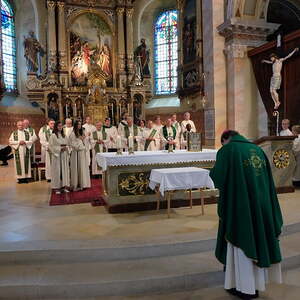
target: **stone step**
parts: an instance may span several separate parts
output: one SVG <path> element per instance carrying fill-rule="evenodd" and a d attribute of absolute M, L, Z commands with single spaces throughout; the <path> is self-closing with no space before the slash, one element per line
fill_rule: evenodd
<path fill-rule="evenodd" d="M 60 263 L 106 261 L 117 261 L 135 259 L 140 259 L 154 257 L 174 256 L 212 251 L 215 247 L 216 239 L 198 239 L 196 234 L 187 235 L 183 238 L 171 238 L 143 241 L 131 241 L 113 240 L 109 241 L 105 240 L 91 241 L 42 241 L 7 243 L 1 244 L 0 257 L 0 264 L 5 265 L 9 264 Z M 300 233 L 300 222 L 294 224 L 286 225 L 283 230 L 282 239 L 295 233 Z"/>
<path fill-rule="evenodd" d="M 75 262 L 69 263 L 18 264 L 2 265 L 0 269 L 0 299 L 30 299 L 67 298 L 71 299 L 84 297 L 113 296 L 120 296 L 180 291 L 220 286 L 223 281 L 222 265 L 217 262 L 212 251 L 194 254 L 116 261 Z M 300 233 L 283 236 L 281 243 L 284 257 L 283 266 L 284 270 L 300 267 Z"/>

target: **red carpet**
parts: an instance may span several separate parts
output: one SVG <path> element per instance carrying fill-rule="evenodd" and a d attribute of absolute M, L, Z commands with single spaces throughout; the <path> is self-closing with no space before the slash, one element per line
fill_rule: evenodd
<path fill-rule="evenodd" d="M 49 206 L 60 205 L 79 204 L 82 203 L 91 203 L 91 205 L 96 206 L 100 206 L 105 205 L 105 203 L 102 197 L 103 193 L 102 184 L 101 179 L 91 179 L 91 188 L 83 190 L 84 191 L 72 192 L 68 193 L 56 194 L 52 191 Z"/>

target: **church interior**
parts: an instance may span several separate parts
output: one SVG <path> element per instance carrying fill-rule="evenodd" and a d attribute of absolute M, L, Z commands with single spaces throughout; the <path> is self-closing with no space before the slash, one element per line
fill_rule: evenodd
<path fill-rule="evenodd" d="M 224 273 L 226 269 L 215 257 L 218 227 L 222 222 L 220 207 L 223 190 L 210 175 L 212 169 L 216 170 L 220 152 L 227 146 L 220 137 L 229 132 L 243 137 L 263 153 L 264 159 L 252 153 L 250 159 L 242 161 L 241 168 L 254 167 L 257 179 L 267 168 L 272 179 L 273 196 L 279 204 L 283 218 L 282 233 L 280 237 L 282 278 L 281 283 L 271 283 L 258 296 L 263 299 L 294 300 L 300 297 L 300 107 L 297 103 L 300 96 L 300 0 L 0 0 L 1 11 L 0 46 L 0 299 L 21 299 L 124 300 L 128 299 L 155 300 L 174 299 L 178 300 L 197 299 L 223 300 L 247 297 L 227 293 L 224 289 Z M 163 190 L 163 179 L 175 182 L 173 188 Z M 218 175 L 225 178 L 229 175 L 222 169 Z"/>

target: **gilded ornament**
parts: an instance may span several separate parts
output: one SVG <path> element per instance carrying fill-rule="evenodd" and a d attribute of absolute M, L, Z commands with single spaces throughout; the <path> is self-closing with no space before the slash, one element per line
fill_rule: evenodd
<path fill-rule="evenodd" d="M 286 150 L 282 149 L 279 149 L 274 153 L 273 158 L 273 162 L 276 168 L 281 169 L 287 168 L 289 166 L 290 162 L 290 156 L 288 152 Z"/>

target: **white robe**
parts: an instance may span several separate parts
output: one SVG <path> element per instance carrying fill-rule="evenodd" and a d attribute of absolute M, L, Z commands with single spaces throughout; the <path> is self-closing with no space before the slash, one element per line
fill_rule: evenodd
<path fill-rule="evenodd" d="M 47 180 L 51 180 L 51 154 L 49 151 L 49 142 L 47 139 L 47 137 L 46 132 L 42 131 L 40 135 L 39 133 L 40 138 L 40 142 L 42 146 L 45 150 L 45 167 L 46 169 L 45 176 Z M 50 137 L 52 133 L 52 131 L 51 129 L 47 129 L 50 131 Z"/>
<path fill-rule="evenodd" d="M 87 160 L 87 154 L 88 150 L 87 139 L 83 141 L 75 136 L 74 132 L 72 132 L 69 139 L 70 144 L 72 148 L 70 163 L 71 177 L 71 187 L 74 189 L 81 188 L 87 188 L 91 187 L 90 177 L 89 170 L 89 166 Z"/>
<path fill-rule="evenodd" d="M 298 135 L 298 137 L 293 141 L 293 145 L 292 149 L 296 160 L 296 167 L 294 171 L 293 180 L 296 181 L 300 181 L 300 135 Z"/>
<path fill-rule="evenodd" d="M 146 151 L 159 151 L 161 146 L 161 143 L 160 132 L 158 131 L 157 130 L 153 137 L 155 140 L 150 142 L 150 143 Z M 154 128 L 149 129 L 148 127 L 145 131 L 145 139 L 149 138 Z M 145 142 L 146 144 L 146 139 Z"/>
<path fill-rule="evenodd" d="M 52 134 L 49 139 L 49 145 L 48 147 L 51 152 L 51 185 L 52 189 L 59 189 L 63 187 L 70 187 L 70 179 L 69 152 L 68 150 L 61 152 L 61 145 L 68 145 L 68 138 L 60 136 L 62 135 L 58 133 L 58 137 L 54 134 Z"/>
<path fill-rule="evenodd" d="M 32 162 L 35 162 L 35 142 L 36 142 L 38 138 L 37 137 L 34 129 L 32 127 L 31 130 L 28 128 L 24 128 L 24 130 L 28 131 L 31 137 L 32 143 L 33 143 L 31 149 L 32 157 L 31 155 L 32 159 Z"/>
<path fill-rule="evenodd" d="M 88 141 L 88 146 L 90 150 L 92 149 L 91 140 L 90 135 L 91 137 L 92 131 L 93 133 L 96 129 L 96 127 L 92 124 L 88 124 L 86 123 L 82 126 L 84 129 L 85 134 L 88 138 L 89 136 Z"/>
<path fill-rule="evenodd" d="M 168 143 L 167 139 L 164 137 L 163 130 L 163 126 L 160 131 L 161 144 L 163 149 L 165 149 L 165 148 Z M 172 127 L 167 127 L 168 136 L 173 136 L 173 131 Z M 175 144 L 174 146 L 174 151 L 175 149 Z M 175 140 L 176 142 L 176 139 Z"/>
<path fill-rule="evenodd" d="M 42 142 L 41 144 L 41 161 L 39 162 L 44 163 L 45 163 L 46 155 L 46 150 L 44 146 L 43 147 Z M 44 130 L 45 126 L 46 126 L 46 130 L 47 129 L 49 128 L 48 125 L 46 125 L 40 128 L 38 135 L 40 140 L 41 141 L 41 138 L 42 140 Z"/>
<path fill-rule="evenodd" d="M 17 130 L 18 134 L 18 139 L 16 142 L 14 138 L 14 133 L 12 133 L 9 139 L 9 144 L 12 148 L 14 153 L 14 161 L 16 178 L 18 179 L 31 178 L 31 163 L 30 154 L 29 157 L 28 168 L 28 172 L 26 172 L 25 167 L 25 161 L 26 149 L 30 150 L 32 146 L 32 141 L 30 135 L 29 136 L 29 141 L 26 141 L 25 134 L 23 130 Z M 18 149 L 20 160 L 21 174 L 18 174 L 17 172 L 16 151 Z M 25 141 L 26 145 L 19 145 L 20 141 Z"/>
<path fill-rule="evenodd" d="M 123 148 L 128 149 L 128 138 L 126 137 L 125 126 L 121 126 L 123 127 L 120 127 L 119 135 L 121 136 Z M 129 131 L 129 135 L 131 135 L 136 139 L 137 143 L 140 139 L 141 138 L 140 135 L 139 128 L 137 131 L 137 135 L 134 135 L 134 125 L 130 126 L 128 126 Z"/>
<path fill-rule="evenodd" d="M 141 128 L 143 127 L 138 127 L 139 136 L 136 138 L 138 145 L 138 151 L 144 151 L 146 139 L 147 133 L 147 128 L 145 127 Z"/>
<path fill-rule="evenodd" d="M 72 127 L 68 127 L 64 126 L 63 131 L 64 129 L 64 133 L 67 138 L 69 138 L 69 137 L 73 130 L 73 125 Z"/>
<path fill-rule="evenodd" d="M 116 127 L 114 126 L 113 126 L 109 128 L 105 128 L 104 126 L 104 129 L 107 135 L 107 141 L 108 139 L 106 146 L 107 144 L 107 149 L 116 149 L 116 140 L 118 135 L 118 131 Z"/>
<path fill-rule="evenodd" d="M 98 165 L 96 159 L 96 157 L 97 153 L 95 147 L 96 147 L 96 142 L 99 140 L 101 140 L 105 143 L 103 144 L 99 144 L 99 148 L 100 152 L 98 152 L 99 153 L 106 152 L 107 150 L 106 146 L 108 142 L 108 139 L 104 140 L 102 132 L 102 129 L 98 131 L 96 130 L 94 133 L 93 131 L 91 143 L 92 145 L 92 173 L 93 175 L 97 175 L 102 174 L 102 170 L 101 169 Z M 95 132 L 97 133 L 97 140 L 94 139 L 94 136 Z"/>
<path fill-rule="evenodd" d="M 293 136 L 293 134 L 290 129 L 284 129 L 286 130 L 281 130 L 279 135 L 282 136 Z"/>
<path fill-rule="evenodd" d="M 224 288 L 229 289 L 236 288 L 236 290 L 246 294 L 254 295 L 256 292 L 256 290 L 261 291 L 265 291 L 265 286 L 269 281 L 277 283 L 282 283 L 281 263 L 272 265 L 268 268 L 260 268 L 254 264 L 252 260 L 247 257 L 241 249 L 234 246 L 230 243 L 227 243 L 227 253 L 226 262 L 225 281 Z"/>
<path fill-rule="evenodd" d="M 196 128 L 194 122 L 191 120 L 183 120 L 181 123 L 181 131 L 182 133 L 186 131 L 187 130 L 186 128 L 187 124 L 190 124 L 191 126 L 191 132 L 196 132 Z"/>

